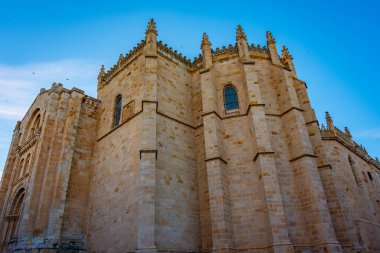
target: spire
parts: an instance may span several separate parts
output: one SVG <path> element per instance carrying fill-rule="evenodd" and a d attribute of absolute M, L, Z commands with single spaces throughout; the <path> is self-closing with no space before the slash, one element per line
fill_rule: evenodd
<path fill-rule="evenodd" d="M 203 63 L 203 67 L 206 69 L 211 67 L 212 63 L 212 62 L 211 43 L 206 33 L 203 33 L 201 47 L 202 51 Z"/>
<path fill-rule="evenodd" d="M 104 65 L 102 65 L 100 71 L 98 75 L 98 82 L 99 80 L 100 79 L 105 76 L 105 70 Z"/>
<path fill-rule="evenodd" d="M 282 52 L 283 60 L 284 58 L 285 62 L 292 61 L 293 59 L 293 58 L 289 52 L 288 48 L 284 45 L 282 47 Z"/>
<path fill-rule="evenodd" d="M 272 33 L 269 31 L 266 32 L 267 44 L 275 44 L 276 42 L 273 36 L 272 37 Z"/>
<path fill-rule="evenodd" d="M 283 45 L 282 48 L 282 57 L 284 64 L 288 66 L 294 76 L 294 77 L 298 78 L 297 77 L 293 61 L 293 57 L 292 56 L 289 52 L 288 48 L 287 47 Z"/>
<path fill-rule="evenodd" d="M 334 126 L 333 121 L 329 113 L 329 112 L 324 113 L 326 114 L 325 119 L 326 119 L 327 127 L 330 131 L 331 130 L 335 131 L 335 127 Z"/>
<path fill-rule="evenodd" d="M 280 66 L 282 66 L 277 50 L 277 49 L 274 37 L 272 36 L 271 32 L 267 31 L 266 35 L 267 41 L 267 45 L 270 53 L 271 59 L 273 64 Z"/>
<path fill-rule="evenodd" d="M 244 62 L 245 62 L 250 59 L 249 53 L 247 39 L 246 35 L 240 25 L 238 25 L 236 31 L 236 39 L 238 48 L 238 52 L 241 60 Z"/>
<path fill-rule="evenodd" d="M 352 138 L 352 136 L 347 126 L 346 128 L 345 126 L 344 131 L 345 129 L 345 134 L 350 138 Z"/>
<path fill-rule="evenodd" d="M 157 37 L 158 34 L 156 28 L 156 24 L 153 18 L 151 18 L 148 24 L 146 32 L 146 35 L 150 33 L 154 33 Z"/>
<path fill-rule="evenodd" d="M 102 65 L 98 75 L 98 91 L 102 88 L 104 87 L 105 83 L 105 72 L 104 65 Z"/>
<path fill-rule="evenodd" d="M 236 31 L 236 40 L 239 41 L 241 39 L 247 40 L 246 34 L 245 33 L 240 25 L 238 25 Z"/>
<path fill-rule="evenodd" d="M 209 40 L 208 36 L 204 31 L 202 38 L 201 48 L 202 50 L 204 46 L 211 46 L 211 44 Z"/>
<path fill-rule="evenodd" d="M 157 36 L 158 34 L 156 28 L 156 24 L 153 18 L 152 17 L 149 22 L 147 27 L 145 39 L 146 42 L 145 47 L 145 55 L 148 56 L 156 56 L 157 54 Z"/>

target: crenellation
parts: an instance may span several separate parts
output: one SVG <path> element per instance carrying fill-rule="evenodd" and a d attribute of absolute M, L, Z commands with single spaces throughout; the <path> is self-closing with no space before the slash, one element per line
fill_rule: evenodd
<path fill-rule="evenodd" d="M 356 142 L 346 126 L 343 132 L 335 125 L 330 114 L 326 113 L 327 126 L 319 124 L 309 99 L 305 82 L 297 78 L 292 56 L 286 47 L 282 47 L 282 57 L 278 55 L 274 37 L 267 31 L 267 46 L 248 44 L 247 35 L 239 25 L 236 30 L 236 43 L 213 49 L 206 33 L 202 35 L 201 52 L 193 61 L 157 39 L 158 34 L 155 21 L 151 19 L 148 23 L 144 39 L 125 55 L 120 54 L 116 64 L 106 71 L 103 64 L 99 71 L 97 99 L 76 88 L 68 89 L 59 83 L 53 83 L 50 89 L 41 90 L 22 120 L 16 124 L 0 187 L 0 252 L 7 252 L 216 252 L 230 253 L 243 252 L 269 253 L 274 252 L 380 252 L 380 246 L 380 194 L 380 161 L 370 157 L 365 148 Z"/>

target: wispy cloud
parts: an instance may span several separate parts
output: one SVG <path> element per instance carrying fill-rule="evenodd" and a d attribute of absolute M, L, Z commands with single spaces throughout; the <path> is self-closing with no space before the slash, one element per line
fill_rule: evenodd
<path fill-rule="evenodd" d="M 19 66 L 14 66 L 0 65 L 0 119 L 9 119 L 13 120 L 22 118 L 37 94 L 42 87 L 47 88 L 54 82 L 59 82 L 63 83 L 65 87 L 70 88 L 74 86 L 79 88 L 85 90 L 87 94 L 95 95 L 96 87 L 96 79 L 99 68 L 99 64 L 85 60 L 65 60 L 55 62 L 37 63 Z"/>
<path fill-rule="evenodd" d="M 380 139 L 380 128 L 376 128 L 374 129 L 366 130 L 364 131 L 355 133 L 355 135 L 363 138 L 378 139 Z"/>

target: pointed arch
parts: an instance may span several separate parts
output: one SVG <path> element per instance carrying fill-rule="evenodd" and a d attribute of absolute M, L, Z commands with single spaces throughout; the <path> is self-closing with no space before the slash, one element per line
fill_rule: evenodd
<path fill-rule="evenodd" d="M 122 97 L 123 96 L 119 95 L 115 97 L 114 112 L 114 116 L 113 127 L 115 127 L 119 125 L 121 121 L 121 117 L 122 103 Z"/>
<path fill-rule="evenodd" d="M 237 91 L 234 85 L 233 85 L 230 84 L 225 87 L 223 92 L 224 98 L 224 100 L 225 110 L 228 111 L 239 109 L 239 105 Z"/>

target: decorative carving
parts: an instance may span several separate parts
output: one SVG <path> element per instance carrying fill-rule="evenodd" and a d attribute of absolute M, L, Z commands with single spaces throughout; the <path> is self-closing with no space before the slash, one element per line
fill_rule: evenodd
<path fill-rule="evenodd" d="M 31 148 L 37 141 L 39 136 L 40 136 L 41 132 L 41 126 L 32 136 L 21 145 L 17 147 L 16 151 L 21 155 L 23 154 Z"/>
<path fill-rule="evenodd" d="M 333 121 L 329 113 L 330 112 L 325 112 L 325 117 L 327 125 L 327 129 L 332 130 L 334 130 L 335 127 L 334 126 Z"/>
<path fill-rule="evenodd" d="M 272 44 L 276 43 L 275 38 L 273 37 L 271 32 L 269 31 L 266 32 L 267 44 Z"/>
<path fill-rule="evenodd" d="M 343 129 L 345 130 L 345 134 L 350 138 L 352 138 L 352 136 L 348 128 L 346 127 Z"/>
<path fill-rule="evenodd" d="M 201 46 L 201 50 L 204 46 L 211 46 L 211 42 L 210 42 L 208 37 L 206 33 L 203 33 Z"/>
<path fill-rule="evenodd" d="M 215 50 L 211 50 L 212 56 L 216 56 L 226 54 L 234 53 L 238 51 L 238 49 L 237 45 L 233 46 L 230 44 L 229 43 L 228 47 L 224 46 L 220 49 L 218 46 Z"/>
<path fill-rule="evenodd" d="M 158 33 L 156 29 L 156 24 L 153 18 L 149 20 L 148 26 L 146 32 L 146 34 L 150 33 L 154 33 L 157 37 Z"/>
<path fill-rule="evenodd" d="M 120 55 L 117 63 L 113 66 L 105 73 L 104 69 L 104 65 L 102 65 L 102 67 L 98 76 L 98 85 L 100 90 L 105 84 L 107 82 L 116 74 L 127 64 L 129 63 L 132 58 L 141 52 L 145 45 L 145 40 L 143 40 L 132 49 L 134 50 L 130 50 L 129 53 L 124 56 L 126 57 L 123 57 L 121 53 Z"/>
<path fill-rule="evenodd" d="M 236 31 L 236 39 L 237 41 L 241 39 L 247 40 L 246 34 L 244 32 L 241 26 L 239 25 L 238 24 Z"/>
<path fill-rule="evenodd" d="M 293 59 L 293 58 L 289 52 L 290 51 L 286 48 L 287 47 L 283 45 L 282 48 L 282 56 L 283 56 L 282 58 L 286 64 L 288 61 L 292 61 Z"/>
<path fill-rule="evenodd" d="M 168 47 L 168 45 L 163 43 L 162 41 L 158 41 L 157 46 L 158 50 L 174 58 L 180 62 L 190 67 L 194 66 L 189 58 L 188 60 L 186 56 L 182 56 L 182 54 L 177 52 L 177 50 L 173 50 L 172 47 Z"/>
<path fill-rule="evenodd" d="M 118 59 L 117 65 L 120 67 L 124 61 L 124 58 L 122 54 L 119 55 L 119 61 Z"/>
<path fill-rule="evenodd" d="M 265 46 L 261 47 L 260 45 L 255 46 L 254 44 L 250 44 L 252 45 L 248 45 L 248 47 L 249 51 L 253 51 L 255 52 L 269 54 L 269 51 L 267 47 Z"/>

